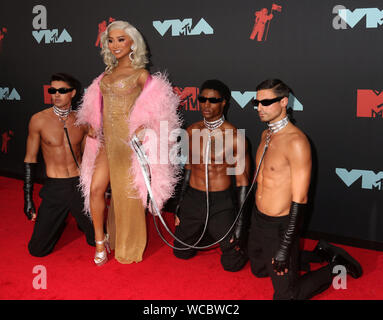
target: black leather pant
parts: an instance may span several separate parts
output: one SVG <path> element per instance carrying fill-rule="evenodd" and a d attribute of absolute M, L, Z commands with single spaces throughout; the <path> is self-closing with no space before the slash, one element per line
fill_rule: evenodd
<path fill-rule="evenodd" d="M 65 221 L 70 211 L 78 224 L 78 228 L 85 233 L 87 243 L 94 246 L 94 230 L 92 222 L 83 212 L 84 201 L 78 188 L 79 180 L 78 176 L 71 178 L 48 178 L 40 191 L 40 197 L 43 199 L 39 208 L 32 236 L 28 245 L 28 248 L 31 255 L 41 257 L 51 253 L 65 228 Z"/>
<path fill-rule="evenodd" d="M 186 191 L 182 202 L 180 206 L 179 219 L 180 217 L 180 225 L 176 227 L 175 234 L 179 239 L 188 244 L 192 245 L 198 240 L 202 233 L 206 217 L 206 193 L 189 187 Z M 215 192 L 209 192 L 209 199 L 210 207 L 209 218 L 206 233 L 204 237 L 197 246 L 201 246 L 217 241 L 225 235 L 233 223 L 237 213 L 232 197 L 231 190 Z M 247 256 L 241 251 L 236 249 L 234 243 L 229 243 L 234 231 L 231 231 L 219 244 L 222 253 L 221 258 L 221 263 L 225 271 L 238 271 L 243 268 L 247 261 Z M 197 253 L 197 249 L 190 249 L 186 250 L 173 250 L 175 256 L 182 259 L 188 259 L 192 257 Z M 174 246 L 184 248 L 186 247 L 177 241 L 174 241 Z"/>
<path fill-rule="evenodd" d="M 257 277 L 271 277 L 274 290 L 274 294 L 273 298 L 276 300 L 297 299 L 309 299 L 328 288 L 332 282 L 332 270 L 328 265 L 314 271 L 310 271 L 300 277 L 300 262 L 299 237 L 292 246 L 289 265 L 288 273 L 282 276 L 277 275 L 273 270 L 272 263 L 272 259 L 279 247 L 281 237 L 287 226 L 289 218 L 288 216 L 278 217 L 273 217 L 265 215 L 255 208 L 253 209 L 251 226 L 249 235 L 248 252 L 252 273 Z"/>

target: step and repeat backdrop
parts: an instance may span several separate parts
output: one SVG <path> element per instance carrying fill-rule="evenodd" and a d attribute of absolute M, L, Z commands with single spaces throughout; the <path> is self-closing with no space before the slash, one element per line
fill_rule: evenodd
<path fill-rule="evenodd" d="M 383 245 L 383 154 L 382 150 L 383 98 L 383 4 L 381 0 L 358 1 L 318 0 L 253 0 L 229 1 L 225 0 L 101 1 L 95 0 L 73 1 L 7 1 L 0 12 L 0 128 L 1 138 L 0 173 L 22 177 L 28 124 L 31 115 L 51 106 L 48 90 L 51 73 L 66 72 L 78 78 L 85 89 L 105 68 L 100 55 L 100 34 L 113 20 L 126 20 L 135 26 L 144 36 L 150 52 L 149 70 L 167 72 L 176 92 L 182 97 L 181 110 L 186 126 L 201 119 L 197 100 L 198 88 L 204 80 L 217 78 L 229 85 L 232 95 L 226 118 L 239 128 L 245 128 L 253 156 L 259 141 L 261 132 L 265 129 L 251 103 L 257 84 L 268 78 L 280 78 L 294 90 L 294 97 L 290 103 L 295 124 L 307 134 L 312 145 L 313 159 L 313 171 L 310 195 L 310 212 L 306 218 L 306 227 L 309 232 L 316 232 Z"/>

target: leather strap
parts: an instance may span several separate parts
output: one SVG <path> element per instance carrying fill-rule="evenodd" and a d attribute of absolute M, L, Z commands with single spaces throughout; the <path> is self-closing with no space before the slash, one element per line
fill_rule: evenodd
<path fill-rule="evenodd" d="M 80 167 L 77 161 L 76 157 L 72 148 L 71 142 L 69 136 L 68 131 L 66 126 L 64 124 L 64 129 L 67 139 L 72 155 L 75 162 L 78 168 L 80 169 Z"/>

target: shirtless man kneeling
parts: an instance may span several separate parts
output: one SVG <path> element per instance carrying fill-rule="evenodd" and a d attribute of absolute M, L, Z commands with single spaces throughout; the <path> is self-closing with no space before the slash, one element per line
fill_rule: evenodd
<path fill-rule="evenodd" d="M 34 256 L 41 257 L 51 253 L 64 230 L 66 217 L 70 211 L 76 220 L 79 229 L 85 233 L 88 244 L 94 246 L 94 234 L 92 222 L 83 212 L 83 201 L 79 188 L 79 169 L 76 163 L 80 164 L 82 155 L 82 145 L 87 132 L 87 128 L 75 125 L 76 118 L 71 109 L 71 103 L 76 94 L 76 88 L 77 80 L 71 76 L 63 73 L 58 73 L 51 76 L 51 87 L 47 90 L 51 95 L 54 106 L 43 110 L 33 115 L 29 123 L 29 130 L 24 166 L 25 170 L 24 185 L 24 212 L 29 220 L 35 221 L 33 233 L 28 246 L 30 254 Z M 33 199 L 33 192 L 34 174 L 37 163 L 37 157 L 40 146 L 46 168 L 47 178 L 40 192 L 42 200 L 37 216 Z M 76 161 L 73 156 L 63 127 L 67 128 Z"/>
<path fill-rule="evenodd" d="M 200 89 L 200 94 L 198 98 L 204 120 L 192 124 L 187 130 L 189 141 L 189 158 L 185 167 L 185 178 L 182 186 L 180 199 L 176 211 L 176 226 L 175 235 L 184 243 L 201 247 L 210 235 L 209 243 L 218 241 L 222 252 L 221 261 L 224 270 L 234 272 L 242 269 L 248 259 L 240 245 L 246 227 L 242 224 L 246 216 L 246 211 L 241 215 L 231 232 L 225 237 L 225 235 L 233 224 L 239 208 L 244 201 L 248 188 L 249 183 L 248 174 L 250 161 L 245 138 L 234 126 L 225 120 L 223 114 L 224 109 L 228 104 L 232 94 L 225 84 L 218 80 L 208 80 L 203 83 Z M 208 164 L 208 187 L 209 217 L 206 230 L 206 237 L 200 239 L 203 232 L 207 213 L 206 178 L 205 174 L 206 166 L 206 150 L 210 134 L 211 139 L 210 154 L 211 160 Z M 197 252 L 193 247 L 186 250 L 174 250 L 174 256 L 183 259 L 188 259 L 194 256 Z M 232 175 L 235 176 L 237 199 L 237 207 L 233 198 L 231 189 Z M 174 246 L 180 248 L 186 247 L 175 239 Z M 231 134 L 232 139 L 226 135 Z"/>
<path fill-rule="evenodd" d="M 314 251 L 329 262 L 326 266 L 314 271 L 310 271 L 300 278 L 299 273 L 299 228 L 306 209 L 310 182 L 312 161 L 310 144 L 305 134 L 288 120 L 286 110 L 291 89 L 279 79 L 272 79 L 263 82 L 256 87 L 257 97 L 254 104 L 258 107 L 260 120 L 267 123 L 269 128 L 262 133 L 261 141 L 256 154 L 256 166 L 260 163 L 266 142 L 268 145 L 257 178 L 257 188 L 255 196 L 255 207 L 253 212 L 249 237 L 248 250 L 252 273 L 257 277 L 266 277 L 270 275 L 274 289 L 274 299 L 308 299 L 328 288 L 331 284 L 334 275 L 332 271 L 334 266 L 342 264 L 353 278 L 361 277 L 362 269 L 358 262 L 342 249 L 321 241 Z"/>

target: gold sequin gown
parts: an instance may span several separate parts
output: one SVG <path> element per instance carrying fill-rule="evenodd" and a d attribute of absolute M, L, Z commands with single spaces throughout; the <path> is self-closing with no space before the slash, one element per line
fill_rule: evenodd
<path fill-rule="evenodd" d="M 103 130 L 105 147 L 109 165 L 112 196 L 111 203 L 108 214 L 107 228 L 110 236 L 111 247 L 115 250 L 115 258 L 121 263 L 141 262 L 147 239 L 145 213 L 143 205 L 133 184 L 133 178 L 130 173 L 132 149 L 125 143 L 129 140 L 129 132 L 127 119 L 135 101 L 142 91 L 137 82 L 140 75 L 143 70 L 141 69 L 136 71 L 131 75 L 117 78 L 110 82 L 104 77 L 100 83 L 100 87 L 103 98 Z"/>

